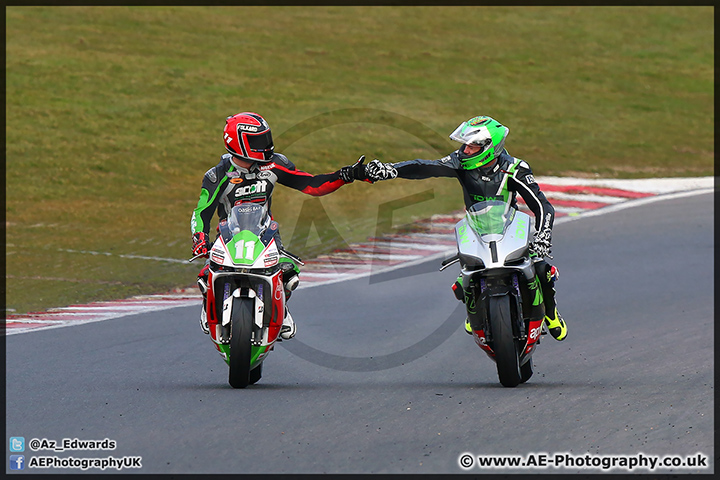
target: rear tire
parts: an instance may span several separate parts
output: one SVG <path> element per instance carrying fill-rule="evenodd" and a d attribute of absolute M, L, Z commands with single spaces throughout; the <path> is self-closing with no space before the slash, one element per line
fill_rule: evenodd
<path fill-rule="evenodd" d="M 230 339 L 229 380 L 229 384 L 234 388 L 244 388 L 250 383 L 251 339 L 253 324 L 253 300 L 239 297 L 233 300 L 232 311 Z"/>
<path fill-rule="evenodd" d="M 495 358 L 499 379 L 501 384 L 506 387 L 514 387 L 521 383 L 522 377 L 520 370 L 518 348 L 513 335 L 512 324 L 511 304 L 509 295 L 506 295 L 497 297 L 493 296 L 489 298 L 489 320 L 492 342 L 492 348 L 495 354 Z"/>

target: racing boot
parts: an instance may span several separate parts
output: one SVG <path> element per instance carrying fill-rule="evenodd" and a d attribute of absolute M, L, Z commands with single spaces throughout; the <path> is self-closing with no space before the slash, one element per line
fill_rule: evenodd
<path fill-rule="evenodd" d="M 278 340 L 288 340 L 294 337 L 296 333 L 297 328 L 295 323 L 292 318 L 286 306 L 285 315 Z"/>
<path fill-rule="evenodd" d="M 465 303 L 465 294 L 464 290 L 462 286 L 462 276 L 458 276 L 457 280 L 452 284 L 451 288 L 458 301 Z M 465 329 L 466 333 L 472 335 L 472 329 L 468 318 L 466 316 L 465 323 Z"/>
<path fill-rule="evenodd" d="M 200 325 L 202 330 L 205 334 L 209 334 L 209 328 L 207 320 L 206 310 L 207 296 L 207 290 L 208 270 L 209 266 L 207 264 L 201 271 L 198 276 L 197 283 L 203 297 L 203 301 L 201 313 L 200 318 Z"/>
<path fill-rule="evenodd" d="M 550 333 L 556 340 L 561 341 L 565 339 L 567 335 L 567 328 L 566 324 L 564 320 L 559 314 L 556 307 L 554 310 L 554 318 L 550 318 L 547 314 L 544 318 L 544 322 L 548 329 Z"/>
<path fill-rule="evenodd" d="M 200 317 L 200 325 L 203 332 L 203 333 L 208 334 L 210 333 L 209 330 L 206 313 L 206 299 L 204 296 L 203 301 L 202 309 Z"/>
<path fill-rule="evenodd" d="M 550 333 L 556 340 L 561 341 L 565 339 L 567 335 L 567 327 L 563 318 L 558 313 L 556 304 L 555 295 L 556 292 L 554 286 L 559 277 L 559 271 L 556 266 L 549 265 L 546 261 L 536 263 L 536 268 L 540 268 L 539 278 L 542 290 L 546 314 L 544 318 L 544 323 Z M 551 312 L 552 317 L 546 313 Z"/>

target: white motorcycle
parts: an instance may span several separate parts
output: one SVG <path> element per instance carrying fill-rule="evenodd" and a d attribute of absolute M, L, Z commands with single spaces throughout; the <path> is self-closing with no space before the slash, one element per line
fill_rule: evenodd
<path fill-rule="evenodd" d="M 463 293 L 456 292 L 457 297 L 464 301 L 475 342 L 496 363 L 499 380 L 503 386 L 514 387 L 528 380 L 533 374 L 531 357 L 543 332 L 543 320 L 545 312 L 542 293 L 533 265 L 539 258 L 529 256 L 532 220 L 530 216 L 501 201 L 493 200 L 476 203 L 468 209 L 464 218 L 456 224 L 455 230 L 458 252 L 455 256 L 443 262 L 441 270 L 456 262 L 460 261 Z"/>

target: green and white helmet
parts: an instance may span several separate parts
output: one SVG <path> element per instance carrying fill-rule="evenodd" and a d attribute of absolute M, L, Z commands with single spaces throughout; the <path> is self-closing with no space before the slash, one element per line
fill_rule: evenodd
<path fill-rule="evenodd" d="M 465 145 L 470 144 L 482 147 L 480 151 L 470 156 L 464 153 L 462 148 L 458 153 L 458 156 L 461 161 L 461 166 L 465 169 L 474 169 L 485 165 L 501 154 L 504 148 L 505 140 L 510 130 L 489 116 L 477 116 L 461 124 L 449 137 L 453 140 Z"/>

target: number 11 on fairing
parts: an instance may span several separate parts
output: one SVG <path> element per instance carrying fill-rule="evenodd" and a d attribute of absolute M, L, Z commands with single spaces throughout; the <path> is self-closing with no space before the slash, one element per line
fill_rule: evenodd
<path fill-rule="evenodd" d="M 240 259 L 253 260 L 255 244 L 255 241 L 251 241 L 245 242 L 244 240 L 240 240 L 235 243 L 236 251 L 235 258 Z M 243 257 L 243 250 L 245 250 L 245 254 Z"/>

